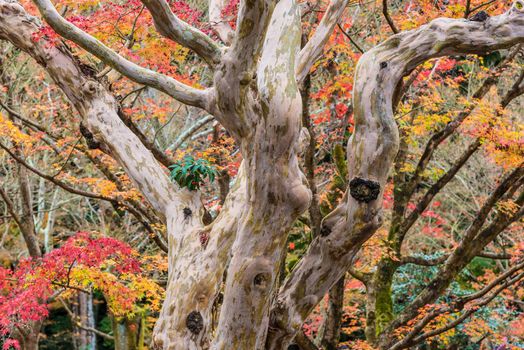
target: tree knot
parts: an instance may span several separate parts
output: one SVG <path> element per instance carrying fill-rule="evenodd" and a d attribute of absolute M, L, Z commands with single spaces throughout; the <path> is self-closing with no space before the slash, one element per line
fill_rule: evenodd
<path fill-rule="evenodd" d="M 356 177 L 351 180 L 349 185 L 350 189 L 350 193 L 352 197 L 358 201 L 367 203 L 377 199 L 380 192 L 380 185 L 377 181 L 363 179 L 358 177 Z"/>
<path fill-rule="evenodd" d="M 98 83 L 92 80 L 89 80 L 85 83 L 84 88 L 84 92 L 91 96 L 95 94 L 97 92 L 98 88 Z"/>
<path fill-rule="evenodd" d="M 202 331 L 203 327 L 203 318 L 199 311 L 195 311 L 197 310 L 190 312 L 186 319 L 186 325 L 189 330 L 194 334 L 198 334 Z"/>
<path fill-rule="evenodd" d="M 321 227 L 320 234 L 322 237 L 326 237 L 327 236 L 332 232 L 331 228 L 325 225 L 322 225 Z"/>
<path fill-rule="evenodd" d="M 253 278 L 253 283 L 256 288 L 260 290 L 266 290 L 268 287 L 270 282 L 270 278 L 271 276 L 267 273 L 261 272 L 263 273 L 259 273 Z"/>
<path fill-rule="evenodd" d="M 100 147 L 100 142 L 96 141 L 93 134 L 81 121 L 79 128 L 79 130 L 82 135 L 85 139 L 88 147 L 90 149 L 99 149 Z"/>
<path fill-rule="evenodd" d="M 184 220 L 186 220 L 192 216 L 192 212 L 190 208 L 189 207 L 185 207 L 183 208 Z"/>
<path fill-rule="evenodd" d="M 469 18 L 470 21 L 481 22 L 485 22 L 490 16 L 484 11 L 478 11 L 473 17 Z"/>

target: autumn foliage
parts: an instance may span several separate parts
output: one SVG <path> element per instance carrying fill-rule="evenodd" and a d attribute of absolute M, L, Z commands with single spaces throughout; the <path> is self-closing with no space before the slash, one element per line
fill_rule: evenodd
<path fill-rule="evenodd" d="M 137 252 L 128 245 L 112 238 L 86 232 L 79 232 L 65 241 L 63 245 L 40 258 L 28 258 L 20 260 L 13 268 L 0 268 L 0 334 L 5 338 L 17 329 L 26 327 L 32 323 L 44 320 L 49 314 L 50 303 L 57 298 L 66 299 L 79 291 L 100 291 L 108 305 L 109 312 L 115 317 L 129 317 L 146 309 L 153 311 L 158 310 L 163 291 L 157 284 L 145 276 L 145 268 L 152 268 L 142 263 Z M 8 349 L 12 345 L 17 347 L 16 341 L 4 341 L 4 349 Z"/>

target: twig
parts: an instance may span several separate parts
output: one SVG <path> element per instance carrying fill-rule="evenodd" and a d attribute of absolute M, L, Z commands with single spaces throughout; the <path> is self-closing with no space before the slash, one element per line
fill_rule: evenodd
<path fill-rule="evenodd" d="M 342 33 L 345 37 L 346 36 L 359 52 L 363 54 L 365 52 L 352 38 L 342 27 L 339 22 L 337 25 L 339 29 Z"/>
<path fill-rule="evenodd" d="M 383 14 L 387 22 L 394 34 L 397 34 L 399 31 L 395 25 L 394 22 L 390 16 L 388 10 L 388 5 L 387 0 L 383 0 L 382 3 L 383 6 L 382 7 Z"/>
<path fill-rule="evenodd" d="M 72 321 L 74 322 L 75 326 L 89 332 L 91 332 L 105 339 L 112 340 L 114 340 L 114 337 L 110 335 L 100 331 L 92 327 L 89 327 L 82 324 L 80 320 L 78 320 L 78 316 L 73 313 L 71 309 L 67 306 L 66 302 L 60 297 L 56 299 L 58 299 L 64 307 L 64 308 L 69 315 Z"/>

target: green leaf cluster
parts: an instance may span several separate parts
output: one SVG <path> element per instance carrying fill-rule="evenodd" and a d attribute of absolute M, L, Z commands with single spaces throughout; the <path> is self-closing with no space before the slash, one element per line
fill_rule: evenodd
<path fill-rule="evenodd" d="M 180 187 L 185 187 L 192 191 L 198 190 L 204 182 L 206 178 L 212 183 L 217 175 L 217 171 L 206 159 L 196 159 L 192 156 L 186 155 L 183 159 L 176 162 L 171 166 L 170 178 L 178 183 Z"/>

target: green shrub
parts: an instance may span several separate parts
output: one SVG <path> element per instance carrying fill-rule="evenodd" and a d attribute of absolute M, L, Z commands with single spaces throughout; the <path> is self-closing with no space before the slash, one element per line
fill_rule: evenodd
<path fill-rule="evenodd" d="M 170 175 L 171 179 L 177 182 L 181 187 L 185 187 L 193 191 L 199 189 L 207 177 L 212 183 L 217 175 L 216 169 L 205 159 L 196 159 L 188 155 L 181 160 L 176 162 L 170 167 L 171 171 Z"/>

